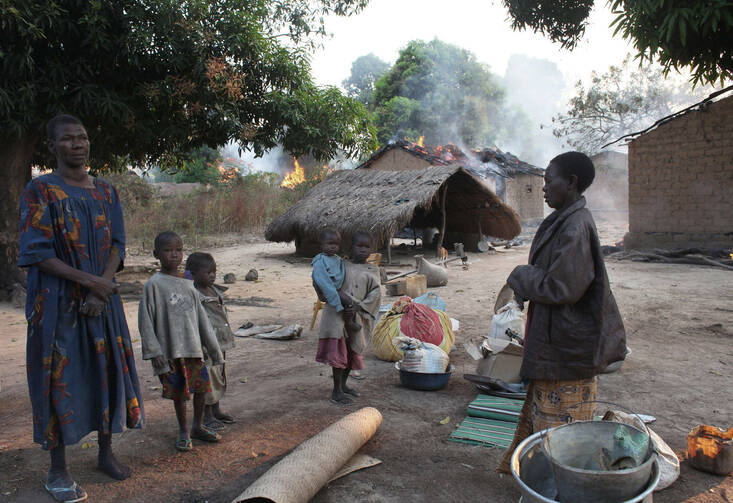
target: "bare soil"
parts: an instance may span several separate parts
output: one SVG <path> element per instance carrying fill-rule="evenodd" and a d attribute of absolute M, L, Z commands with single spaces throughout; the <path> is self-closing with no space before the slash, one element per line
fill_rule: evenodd
<path fill-rule="evenodd" d="M 124 304 L 133 336 L 147 422 L 146 428 L 115 435 L 116 452 L 122 461 L 133 466 L 133 477 L 118 483 L 96 471 L 96 434 L 67 449 L 73 476 L 95 502 L 228 502 L 292 448 L 357 407 L 344 408 L 329 403 L 330 369 L 313 361 L 318 337 L 310 328 L 313 300 L 309 260 L 294 256 L 294 246 L 241 240 L 247 243 L 213 249 L 220 276 L 231 271 L 241 280 L 250 268 L 258 269 L 260 280 L 255 283 L 237 281 L 228 291 L 232 324 L 299 323 L 305 327 L 302 339 L 291 341 L 238 339 L 238 346 L 227 354 L 228 389 L 221 406 L 237 417 L 237 423 L 227 427 L 220 445 L 195 444 L 193 452 L 180 454 L 174 450 L 176 427 L 172 402 L 160 398 L 160 385 L 147 362 L 141 361 L 137 329 L 137 302 L 132 295 Z M 732 502 L 733 479 L 695 471 L 685 460 L 686 433 L 699 423 L 733 427 L 733 273 L 712 268 L 609 261 L 607 265 L 613 288 L 626 324 L 629 345 L 633 351 L 618 373 L 600 377 L 598 397 L 659 418 L 653 427 L 683 459 L 681 478 L 670 488 L 654 495 L 655 502 Z M 502 452 L 497 449 L 448 442 L 448 435 L 465 416 L 466 407 L 478 392 L 461 374 L 475 372 L 475 363 L 462 348 L 462 341 L 479 338 L 488 331 L 495 296 L 513 267 L 527 261 L 527 245 L 489 255 L 473 254 L 468 272 L 454 263 L 449 269 L 449 285 L 435 290 L 448 303 L 448 312 L 462 324 L 451 357 L 457 369 L 446 389 L 435 392 L 419 392 L 402 388 L 392 364 L 366 354 L 365 380 L 354 383 L 362 393 L 356 406 L 374 406 L 383 413 L 384 423 L 363 451 L 382 460 L 383 464 L 347 476 L 322 488 L 313 502 L 516 502 L 520 495 L 512 478 L 493 472 Z M 16 502 L 52 501 L 42 487 L 49 456 L 32 442 L 30 408 L 25 379 L 25 322 L 22 310 L 0 303 L 0 343 L 4 351 L 0 371 L 0 500 Z M 627 226 L 621 223 L 599 225 L 604 245 L 621 240 Z M 129 259 L 127 266 L 153 264 L 153 257 L 140 256 Z M 123 281 L 146 280 L 146 273 L 126 274 Z M 406 264 L 412 263 L 411 250 L 395 258 Z M 438 424 L 448 416 L 449 424 Z"/>

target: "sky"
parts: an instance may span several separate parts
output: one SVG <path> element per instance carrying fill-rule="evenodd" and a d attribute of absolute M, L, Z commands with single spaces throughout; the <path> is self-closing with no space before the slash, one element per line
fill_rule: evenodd
<path fill-rule="evenodd" d="M 318 84 L 340 86 L 342 81 L 349 76 L 352 62 L 358 57 L 372 52 L 380 58 L 390 63 L 394 62 L 401 48 L 414 39 L 431 40 L 436 37 L 444 41 L 472 51 L 480 61 L 489 65 L 493 73 L 503 76 L 509 57 L 513 54 L 523 54 L 555 62 L 569 84 L 589 77 L 592 69 L 602 73 L 612 64 L 620 64 L 627 53 L 634 53 L 633 47 L 620 37 L 612 37 L 611 23 L 613 16 L 603 1 L 599 0 L 593 11 L 583 40 L 571 53 L 541 35 L 526 31 L 518 32 L 512 31 L 506 10 L 499 0 L 371 0 L 367 7 L 358 15 L 346 18 L 331 15 L 326 20 L 326 28 L 332 35 L 312 57 L 312 75 Z"/>

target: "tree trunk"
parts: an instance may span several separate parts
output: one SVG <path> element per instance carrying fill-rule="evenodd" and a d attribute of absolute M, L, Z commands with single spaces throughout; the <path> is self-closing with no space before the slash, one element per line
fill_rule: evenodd
<path fill-rule="evenodd" d="M 10 142 L 0 141 L 0 189 L 4 192 L 0 200 L 0 301 L 8 297 L 15 283 L 20 283 L 25 287 L 25 276 L 17 266 L 18 248 L 19 239 L 18 232 L 19 208 L 20 198 L 26 184 L 31 180 L 31 164 L 38 137 L 34 135 L 26 135 L 20 139 Z"/>

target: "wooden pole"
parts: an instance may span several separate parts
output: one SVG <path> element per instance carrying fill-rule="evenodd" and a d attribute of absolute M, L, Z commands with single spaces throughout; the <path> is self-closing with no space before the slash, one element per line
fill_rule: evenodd
<path fill-rule="evenodd" d="M 387 248 L 387 252 L 388 264 L 392 264 L 391 249 L 392 238 L 391 237 L 388 239 Z"/>
<path fill-rule="evenodd" d="M 436 256 L 439 257 L 440 255 L 440 249 L 442 246 L 445 238 L 446 228 L 446 200 L 448 184 L 447 180 L 443 188 L 443 192 L 441 196 L 441 208 L 442 220 L 440 233 L 436 248 Z"/>

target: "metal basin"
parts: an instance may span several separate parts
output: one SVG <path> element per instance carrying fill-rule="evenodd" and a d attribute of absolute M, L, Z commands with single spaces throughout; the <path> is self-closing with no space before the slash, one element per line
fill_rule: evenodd
<path fill-rule="evenodd" d="M 559 500 L 550 462 L 543 451 L 541 445 L 543 432 L 538 432 L 525 439 L 515 450 L 511 459 L 511 469 L 512 475 L 520 487 L 522 495 L 520 503 L 556 503 L 563 500 Z M 656 457 L 652 465 L 651 477 L 648 481 L 644 490 L 634 497 L 626 500 L 616 500 L 612 503 L 653 503 L 652 493 L 659 482 L 660 474 Z"/>
<path fill-rule="evenodd" d="M 449 380 L 454 367 L 451 363 L 446 373 L 419 373 L 402 370 L 399 365 L 400 362 L 396 362 L 395 367 L 400 371 L 400 381 L 402 385 L 408 388 L 419 390 L 432 391 L 441 389 L 446 386 Z"/>
<path fill-rule="evenodd" d="M 542 447 L 551 464 L 557 488 L 562 501 L 569 503 L 584 503 L 590 501 L 601 503 L 623 501 L 633 497 L 641 492 L 648 482 L 656 455 L 648 433 L 627 424 L 610 421 L 579 421 L 548 429 L 544 436 Z M 610 468 L 619 461 L 619 467 Z"/>

